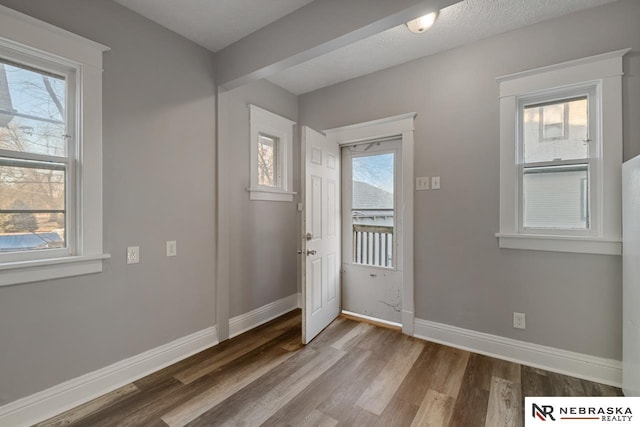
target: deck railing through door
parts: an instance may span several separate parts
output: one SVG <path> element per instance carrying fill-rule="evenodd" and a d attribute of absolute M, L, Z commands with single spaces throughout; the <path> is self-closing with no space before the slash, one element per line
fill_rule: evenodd
<path fill-rule="evenodd" d="M 353 224 L 353 257 L 354 263 L 361 264 L 385 267 L 393 267 L 393 226 L 381 226 L 357 224 Z"/>

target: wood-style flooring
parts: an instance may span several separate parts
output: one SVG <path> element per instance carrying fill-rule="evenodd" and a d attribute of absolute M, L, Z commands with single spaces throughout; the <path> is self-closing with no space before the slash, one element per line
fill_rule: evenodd
<path fill-rule="evenodd" d="M 548 395 L 576 396 L 622 395 L 620 389 L 557 374 L 468 352 L 406 336 L 397 331 L 340 317 L 306 347 L 300 344 L 300 311 L 296 310 L 264 325 L 218 345 L 40 424 L 49 426 L 245 426 L 523 426 L 523 396 Z"/>

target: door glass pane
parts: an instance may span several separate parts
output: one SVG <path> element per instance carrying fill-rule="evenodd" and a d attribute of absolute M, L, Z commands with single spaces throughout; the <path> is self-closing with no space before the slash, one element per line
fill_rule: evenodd
<path fill-rule="evenodd" d="M 260 134 L 258 137 L 258 184 L 264 186 L 278 187 L 277 168 L 277 162 L 278 138 Z"/>
<path fill-rule="evenodd" d="M 525 163 L 578 159 L 587 159 L 589 154 L 588 140 L 589 136 L 588 129 L 588 97 L 582 97 L 541 104 L 525 106 L 523 113 L 523 127 L 524 155 Z"/>
<path fill-rule="evenodd" d="M 64 165 L 57 165 L 51 164 L 52 168 L 15 166 L 6 165 L 0 165 L 0 230 L 0 251 L 7 251 L 30 250 L 65 247 L 65 175 Z M 12 160 L 0 159 L 8 164 Z"/>
<path fill-rule="evenodd" d="M 353 257 L 353 263 L 378 266 L 394 267 L 393 235 L 394 219 L 394 153 L 352 157 L 352 174 L 353 178 L 352 189 Z"/>
<path fill-rule="evenodd" d="M 58 156 L 67 156 L 65 114 L 66 97 L 66 87 L 64 78 L 45 72 L 7 62 L 0 59 L 0 149 Z"/>
<path fill-rule="evenodd" d="M 523 179 L 524 209 L 524 228 L 586 229 L 589 227 L 588 174 L 588 166 L 584 165 L 547 167 L 533 168 L 525 168 Z"/>

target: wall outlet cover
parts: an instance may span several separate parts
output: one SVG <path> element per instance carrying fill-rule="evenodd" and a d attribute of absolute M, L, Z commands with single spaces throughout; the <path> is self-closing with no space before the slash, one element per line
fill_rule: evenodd
<path fill-rule="evenodd" d="M 517 329 L 526 329 L 526 316 L 524 313 L 520 313 L 514 312 L 513 315 L 513 327 Z"/>
<path fill-rule="evenodd" d="M 127 250 L 127 259 L 126 257 L 127 264 L 136 264 L 140 262 L 140 248 L 137 246 L 133 247 L 128 247 Z"/>
<path fill-rule="evenodd" d="M 177 256 L 177 242 L 175 241 L 167 241 L 166 244 L 166 256 L 169 257 Z"/>

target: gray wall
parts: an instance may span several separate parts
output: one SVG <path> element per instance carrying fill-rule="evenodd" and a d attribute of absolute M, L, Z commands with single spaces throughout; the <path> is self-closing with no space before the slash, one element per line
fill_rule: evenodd
<path fill-rule="evenodd" d="M 33 393 L 211 326 L 215 323 L 214 284 L 214 151 L 215 89 L 212 57 L 209 52 L 112 2 L 104 0 L 50 0 L 46 1 L 0 0 L 2 4 L 112 47 L 104 56 L 104 250 L 112 255 L 101 274 L 0 288 L 0 405 Z M 137 265 L 125 265 L 126 246 L 141 246 L 141 262 Z M 165 258 L 165 240 L 178 240 L 178 257 Z"/>
<path fill-rule="evenodd" d="M 625 59 L 625 133 L 624 150 L 626 159 L 640 152 L 640 87 L 640 3 L 636 0 L 628 0 L 574 14 L 494 37 L 304 95 L 299 98 L 300 122 L 320 130 L 413 111 L 417 112 L 415 139 L 415 176 L 441 176 L 442 190 L 415 193 L 415 296 L 417 317 L 460 327 L 602 357 L 621 359 L 621 257 L 499 249 L 494 233 L 498 231 L 499 209 L 499 125 L 497 76 L 628 47 L 635 49 Z M 527 330 L 512 329 L 512 311 L 527 313 Z"/>
<path fill-rule="evenodd" d="M 229 314 L 232 318 L 297 292 L 297 225 L 296 196 L 294 202 L 250 201 L 248 191 L 250 176 L 250 155 L 249 146 L 250 136 L 248 104 L 253 104 L 294 121 L 298 118 L 297 97 L 272 83 L 260 80 L 229 92 L 228 161 L 230 165 L 228 178 L 230 219 Z M 299 168 L 299 140 L 294 136 L 294 171 Z M 294 172 L 294 191 L 299 191 L 298 172 Z"/>

